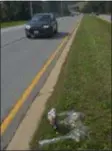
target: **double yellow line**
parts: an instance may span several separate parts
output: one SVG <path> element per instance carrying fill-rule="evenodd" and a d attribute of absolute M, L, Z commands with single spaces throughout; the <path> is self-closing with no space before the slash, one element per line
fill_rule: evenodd
<path fill-rule="evenodd" d="M 25 91 L 21 97 L 17 102 L 6 118 L 5 118 L 0 127 L 0 135 L 2 136 L 7 128 L 8 128 L 9 125 L 16 115 L 17 113 L 20 109 L 24 103 L 27 99 L 30 94 L 33 90 L 36 84 L 38 84 L 38 83 L 40 79 L 47 69 L 48 67 L 55 58 L 58 53 L 63 46 L 64 46 L 71 36 L 72 33 L 74 33 L 74 30 L 77 28 L 74 28 L 71 33 L 70 35 L 64 36 L 66 37 L 62 40 L 57 48 L 47 61 L 41 69 L 37 74 L 35 78 L 33 80 L 29 86 Z"/>
<path fill-rule="evenodd" d="M 30 94 L 33 90 L 36 84 L 38 84 L 38 83 L 40 79 L 47 69 L 50 64 L 53 60 L 59 51 L 67 40 L 68 36 L 66 36 L 61 42 L 57 49 L 55 51 L 50 57 L 48 60 L 36 76 L 33 80 L 29 86 L 25 91 L 21 97 L 17 102 L 6 118 L 5 118 L 0 127 L 1 130 L 0 135 L 2 136 L 5 131 L 8 127 L 11 122 L 14 118 L 19 110 L 22 106 Z"/>

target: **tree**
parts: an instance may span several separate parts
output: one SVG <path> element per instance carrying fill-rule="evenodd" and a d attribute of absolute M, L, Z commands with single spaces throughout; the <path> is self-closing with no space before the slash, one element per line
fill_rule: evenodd
<path fill-rule="evenodd" d="M 22 20 L 26 20 L 30 18 L 30 1 L 3 1 L 0 3 L 1 7 L 1 21 L 7 21 Z M 69 13 L 68 9 L 68 5 L 71 4 L 73 4 L 77 2 L 65 1 L 32 1 L 33 13 L 33 14 L 43 12 L 54 12 L 59 15 L 58 16 L 62 14 L 63 12 L 63 16 L 65 13 L 65 15 Z"/>
<path fill-rule="evenodd" d="M 89 1 L 82 10 L 82 12 L 89 13 L 93 12 L 98 13 L 96 12 L 101 13 L 106 13 L 104 14 L 109 13 L 111 12 L 111 5 L 112 7 L 111 1 L 90 1 L 92 2 Z"/>

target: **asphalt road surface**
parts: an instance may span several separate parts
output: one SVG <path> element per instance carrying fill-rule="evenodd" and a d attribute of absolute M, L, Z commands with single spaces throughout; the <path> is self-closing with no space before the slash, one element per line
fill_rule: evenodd
<path fill-rule="evenodd" d="M 111 15 L 99 15 L 100 18 L 109 22 L 111 22 L 112 20 L 112 19 Z"/>
<path fill-rule="evenodd" d="M 24 27 L 18 27 L 17 29 L 4 31 L 2 32 L 1 41 L 1 108 L 1 116 L 2 118 L 6 115 L 9 110 L 16 102 L 31 82 L 32 80 L 45 62 L 50 56 L 56 48 L 64 36 L 69 33 L 73 29 L 74 25 L 74 23 L 79 17 L 75 16 L 77 17 L 66 17 L 59 20 L 59 34 L 51 39 L 33 39 L 33 40 L 25 38 L 24 29 Z"/>
<path fill-rule="evenodd" d="M 11 28 L 3 29 L 1 31 L 1 119 L 4 119 L 8 114 L 11 109 L 16 103 L 25 90 L 31 83 L 31 82 L 42 67 L 47 60 L 55 50 L 60 43 L 63 38 L 71 32 L 76 25 L 76 22 L 82 17 L 80 14 L 79 16 L 71 17 L 67 17 L 59 18 L 58 21 L 59 29 L 59 33 L 55 36 L 52 38 L 46 38 L 28 39 L 25 37 L 24 26 L 15 27 Z M 8 138 L 12 129 L 14 129 L 14 125 L 7 133 L 3 139 L 2 145 L 5 146 L 5 144 L 7 144 L 10 139 Z M 15 124 L 17 121 L 16 119 Z"/>

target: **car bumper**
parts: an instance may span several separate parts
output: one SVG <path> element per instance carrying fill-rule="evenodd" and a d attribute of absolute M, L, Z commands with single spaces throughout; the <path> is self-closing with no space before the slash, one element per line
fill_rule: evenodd
<path fill-rule="evenodd" d="M 31 29 L 25 29 L 26 34 L 29 35 L 33 35 L 38 36 L 51 34 L 53 32 L 51 27 L 47 28 L 43 28 Z"/>

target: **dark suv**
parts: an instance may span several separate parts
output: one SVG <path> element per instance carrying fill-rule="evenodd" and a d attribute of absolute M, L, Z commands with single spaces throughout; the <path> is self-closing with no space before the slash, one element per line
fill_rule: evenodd
<path fill-rule="evenodd" d="M 25 31 L 26 37 L 30 38 L 31 37 L 33 38 L 40 35 L 41 36 L 52 36 L 58 32 L 58 25 L 55 15 L 52 13 L 41 13 L 34 15 L 30 21 L 25 25 Z"/>

